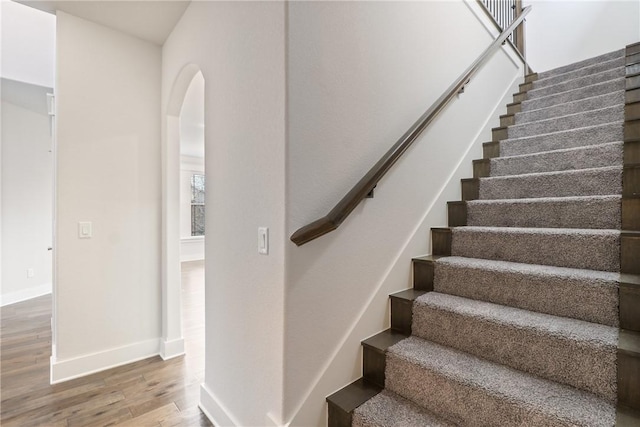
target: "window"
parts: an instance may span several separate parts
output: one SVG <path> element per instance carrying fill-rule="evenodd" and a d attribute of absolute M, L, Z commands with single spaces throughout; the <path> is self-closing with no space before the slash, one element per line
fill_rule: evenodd
<path fill-rule="evenodd" d="M 191 236 L 204 236 L 205 232 L 205 175 L 194 174 L 191 178 Z"/>

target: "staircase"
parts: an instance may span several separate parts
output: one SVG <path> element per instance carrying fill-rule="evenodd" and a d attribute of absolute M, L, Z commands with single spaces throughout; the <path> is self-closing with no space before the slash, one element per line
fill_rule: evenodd
<path fill-rule="evenodd" d="M 432 255 L 413 259 L 414 288 L 391 296 L 391 329 L 363 341 L 363 378 L 328 397 L 330 426 L 640 426 L 640 43 L 621 50 L 542 73 L 528 75 L 493 135 L 493 141 L 484 144 L 484 159 L 474 161 L 474 178 L 462 180 L 462 201 L 448 203 L 449 227 L 432 229 Z"/>

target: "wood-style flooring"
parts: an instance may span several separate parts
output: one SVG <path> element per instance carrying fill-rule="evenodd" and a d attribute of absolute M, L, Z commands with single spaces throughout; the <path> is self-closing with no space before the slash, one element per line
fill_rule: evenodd
<path fill-rule="evenodd" d="M 54 385 L 49 384 L 49 358 L 51 354 L 51 295 L 3 307 L 1 311 L 0 344 L 0 423 L 4 427 L 21 426 L 125 426 L 129 427 L 156 426 L 212 426 L 197 406 L 200 386 L 204 379 L 204 265 L 201 261 L 182 263 L 183 330 L 187 355 L 164 361 L 158 356 L 77 379 Z"/>

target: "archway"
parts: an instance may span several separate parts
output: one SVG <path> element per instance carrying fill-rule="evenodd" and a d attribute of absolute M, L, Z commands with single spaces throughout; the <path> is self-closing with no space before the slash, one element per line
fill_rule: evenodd
<path fill-rule="evenodd" d="M 162 337 L 160 355 L 164 360 L 184 354 L 185 347 L 182 329 L 180 244 L 180 181 L 181 159 L 180 116 L 190 85 L 198 74 L 202 75 L 198 66 L 194 64 L 189 64 L 182 69 L 175 81 L 168 102 L 164 123 L 162 159 L 162 186 L 163 190 L 162 207 Z"/>

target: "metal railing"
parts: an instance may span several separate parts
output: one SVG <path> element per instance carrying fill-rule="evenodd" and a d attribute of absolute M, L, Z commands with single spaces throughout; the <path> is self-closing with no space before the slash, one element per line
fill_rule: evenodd
<path fill-rule="evenodd" d="M 521 15 L 522 11 L 522 4 L 521 0 L 477 0 L 484 8 L 487 13 L 493 20 L 499 30 L 502 31 L 508 27 L 515 19 Z M 508 39 L 524 58 L 525 53 L 524 34 L 524 23 L 518 26 L 514 32 L 509 35 Z"/>

